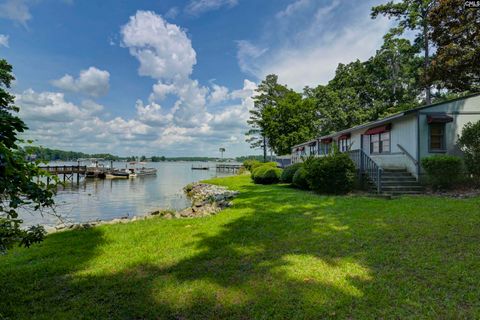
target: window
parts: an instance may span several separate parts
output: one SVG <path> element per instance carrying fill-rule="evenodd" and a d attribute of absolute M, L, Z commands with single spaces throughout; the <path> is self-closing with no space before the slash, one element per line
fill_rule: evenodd
<path fill-rule="evenodd" d="M 384 132 L 382 133 L 370 135 L 370 153 L 373 154 L 389 153 L 390 151 L 390 132 Z"/>
<path fill-rule="evenodd" d="M 445 150 L 445 123 L 431 123 L 429 126 L 430 131 L 429 140 L 429 151 L 432 152 L 444 152 Z"/>
<path fill-rule="evenodd" d="M 339 139 L 338 142 L 339 150 L 342 152 L 347 152 L 350 146 L 350 138 L 341 138 L 343 139 Z"/>
<path fill-rule="evenodd" d="M 319 150 L 319 154 L 328 155 L 330 150 L 330 144 L 324 143 L 323 142 L 321 146 L 321 150 Z"/>
<path fill-rule="evenodd" d="M 310 145 L 310 155 L 316 155 L 317 151 L 317 145 L 318 144 L 314 143 Z"/>

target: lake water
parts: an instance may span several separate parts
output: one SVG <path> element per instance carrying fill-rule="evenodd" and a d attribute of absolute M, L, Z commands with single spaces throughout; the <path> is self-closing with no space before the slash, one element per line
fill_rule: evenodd
<path fill-rule="evenodd" d="M 94 221 L 98 219 L 103 220 L 108 220 L 127 216 L 131 217 L 145 215 L 152 211 L 160 209 L 182 209 L 187 207 L 191 204 L 183 192 L 183 187 L 190 183 L 228 174 L 216 172 L 215 163 L 169 162 L 162 162 L 158 163 L 148 163 L 147 167 L 157 168 L 157 175 L 127 179 L 93 179 L 81 180 L 78 187 L 75 182 L 72 186 L 68 183 L 66 188 L 60 187 L 55 197 L 56 207 L 55 211 L 63 217 L 68 223 Z M 21 216 L 26 226 L 36 224 L 54 226 L 60 222 L 57 218 L 49 214 L 44 214 L 43 217 L 37 213 L 32 214 L 24 212 Z M 191 170 L 192 166 L 209 166 L 211 170 Z M 77 163 L 57 162 L 49 165 L 76 165 Z M 125 163 L 114 163 L 115 168 L 125 168 Z"/>

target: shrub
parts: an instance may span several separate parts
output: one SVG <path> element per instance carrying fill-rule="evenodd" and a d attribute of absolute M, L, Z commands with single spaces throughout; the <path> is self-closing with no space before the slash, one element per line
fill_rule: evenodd
<path fill-rule="evenodd" d="M 292 183 L 293 181 L 293 177 L 297 171 L 298 169 L 302 167 L 302 163 L 296 163 L 289 166 L 284 169 L 282 175 L 280 179 L 281 182 L 288 183 Z"/>
<path fill-rule="evenodd" d="M 466 124 L 462 130 L 462 134 L 458 141 L 459 147 L 464 153 L 464 158 L 465 164 L 467 171 L 474 179 L 477 183 L 480 182 L 480 120 L 474 124 L 470 122 Z"/>
<path fill-rule="evenodd" d="M 278 167 L 278 163 L 276 162 L 257 162 L 252 165 L 252 170 L 254 170 L 258 167 L 263 166 L 267 166 L 271 167 L 276 168 Z"/>
<path fill-rule="evenodd" d="M 304 166 L 307 173 L 306 175 L 306 179 L 310 188 L 311 189 L 317 192 L 327 194 L 345 194 L 349 192 L 353 189 L 355 178 L 355 166 L 353 162 L 347 154 L 337 152 L 321 158 L 316 158 L 305 161 Z"/>
<path fill-rule="evenodd" d="M 307 174 L 307 172 L 303 166 L 301 166 L 295 173 L 293 176 L 292 180 L 292 184 L 296 187 L 300 189 L 308 190 L 309 189 L 308 182 L 306 178 Z"/>
<path fill-rule="evenodd" d="M 243 163 L 243 165 L 248 171 L 252 171 L 253 170 L 253 166 L 262 162 L 255 160 L 246 160 Z"/>
<path fill-rule="evenodd" d="M 457 182 L 461 179 L 463 170 L 462 167 L 462 162 L 461 158 L 455 156 L 447 155 L 436 155 L 434 156 L 426 157 L 421 160 L 422 167 L 424 168 L 427 174 L 429 183 L 436 189 L 450 188 Z"/>
<path fill-rule="evenodd" d="M 282 169 L 272 167 L 272 166 L 267 165 L 263 165 L 254 169 L 252 173 L 252 178 L 255 184 L 271 184 L 278 183 L 280 179 L 282 173 Z"/>

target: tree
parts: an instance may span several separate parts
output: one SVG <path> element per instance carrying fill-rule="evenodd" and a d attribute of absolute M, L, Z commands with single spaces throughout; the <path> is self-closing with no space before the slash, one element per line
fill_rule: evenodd
<path fill-rule="evenodd" d="M 226 150 L 225 148 L 221 147 L 220 149 L 219 147 L 219 151 L 221 154 L 221 158 L 223 161 L 223 155 Z"/>
<path fill-rule="evenodd" d="M 432 80 L 440 81 L 447 88 L 455 92 L 474 91 L 480 89 L 480 10 L 476 9 L 466 8 L 464 0 L 439 0 L 437 5 L 430 12 L 429 17 L 431 28 L 429 35 L 437 49 L 435 57 L 432 60 L 430 72 Z"/>
<path fill-rule="evenodd" d="M 391 34 L 398 35 L 402 34 L 408 30 L 416 31 L 415 40 L 415 45 L 423 48 L 424 56 L 423 79 L 426 101 L 427 105 L 431 103 L 431 80 L 429 79 L 427 71 L 430 65 L 430 44 L 429 31 L 431 27 L 429 20 L 429 14 L 432 9 L 438 0 L 402 0 L 398 2 L 392 1 L 385 4 L 373 7 L 371 15 L 373 19 L 381 15 L 396 19 L 398 23 L 397 27 L 391 30 Z"/>
<path fill-rule="evenodd" d="M 315 105 L 311 99 L 303 99 L 302 95 L 290 89 L 283 91 L 281 98 L 278 98 L 274 106 L 269 106 L 264 110 L 263 117 L 265 124 L 265 135 L 268 140 L 270 148 L 278 155 L 290 154 L 292 146 L 314 138 L 319 135 L 319 118 L 316 110 Z"/>
<path fill-rule="evenodd" d="M 465 163 L 468 171 L 474 178 L 476 182 L 480 183 L 480 121 L 474 123 L 470 122 L 466 124 L 462 130 L 462 133 L 458 141 L 458 143 L 465 156 Z"/>
<path fill-rule="evenodd" d="M 42 178 L 48 176 L 38 167 L 38 163 L 27 162 L 19 144 L 24 142 L 16 136 L 27 129 L 26 125 L 16 114 L 19 110 L 14 104 L 14 96 L 7 91 L 14 78 L 12 74 L 12 66 L 4 58 L 0 62 L 0 252 L 4 252 L 15 243 L 28 247 L 34 243 L 42 241 L 45 235 L 45 229 L 40 226 L 33 226 L 25 230 L 21 229 L 22 221 L 17 213 L 20 208 L 28 208 L 36 211 L 46 207 L 51 207 L 54 203 L 53 196 L 56 185 L 42 182 Z"/>
<path fill-rule="evenodd" d="M 266 125 L 263 116 L 265 109 L 269 107 L 273 107 L 277 104 L 277 100 L 281 97 L 286 88 L 278 84 L 278 76 L 273 74 L 266 76 L 266 79 L 261 82 L 256 90 L 257 94 L 253 97 L 254 101 L 254 106 L 252 110 L 250 110 L 250 119 L 246 122 L 250 125 L 250 129 L 246 134 L 248 138 L 246 141 L 250 144 L 251 148 L 263 148 L 264 160 L 265 162 L 267 158 L 267 139 L 265 135 L 265 127 Z"/>

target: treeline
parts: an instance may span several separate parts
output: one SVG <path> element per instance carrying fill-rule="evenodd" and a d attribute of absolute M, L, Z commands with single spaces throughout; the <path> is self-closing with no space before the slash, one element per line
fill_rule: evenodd
<path fill-rule="evenodd" d="M 263 161 L 263 155 L 252 155 L 248 156 L 244 156 L 236 157 L 235 161 L 243 163 L 244 161 L 249 160 Z M 273 157 L 273 161 L 275 158 L 276 157 Z"/>
<path fill-rule="evenodd" d="M 253 148 L 263 148 L 265 154 L 269 148 L 278 155 L 289 154 L 292 146 L 326 134 L 339 131 L 395 113 L 477 91 L 480 87 L 480 10 L 466 8 L 463 0 L 432 0 L 418 1 L 405 0 L 397 2 L 392 2 L 372 8 L 372 18 L 384 15 L 398 22 L 384 37 L 384 42 L 375 55 L 365 61 L 358 60 L 347 64 L 339 64 L 334 77 L 325 85 L 319 85 L 313 88 L 307 87 L 301 92 L 297 92 L 278 82 L 277 75 L 268 75 L 258 87 L 254 99 L 254 107 L 251 111 L 248 123 L 251 129 L 247 133 L 247 140 Z M 413 41 L 402 37 L 406 32 L 415 34 Z"/>
<path fill-rule="evenodd" d="M 45 161 L 75 161 L 81 158 L 103 158 L 101 159 L 116 161 L 123 160 L 123 158 L 114 155 L 108 154 L 88 154 L 80 152 L 70 151 L 66 151 L 41 147 L 33 146 L 28 146 L 23 148 L 24 149 L 29 158 Z"/>
<path fill-rule="evenodd" d="M 27 146 L 23 148 L 26 157 L 37 160 L 46 161 L 75 161 L 79 159 L 98 158 L 110 161 L 133 161 L 152 162 L 175 161 L 200 161 L 204 162 L 209 161 L 217 161 L 219 158 L 211 157 L 173 157 L 157 156 L 147 157 L 143 155 L 139 157 L 137 156 L 122 157 L 109 154 L 89 154 L 80 152 L 59 150 L 35 146 Z M 238 157 L 234 160 L 241 162 L 247 159 L 258 159 L 262 156 L 244 156 L 242 157 Z"/>

